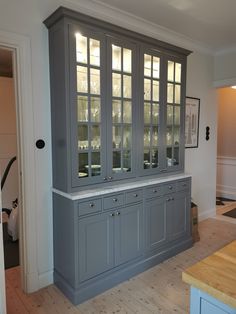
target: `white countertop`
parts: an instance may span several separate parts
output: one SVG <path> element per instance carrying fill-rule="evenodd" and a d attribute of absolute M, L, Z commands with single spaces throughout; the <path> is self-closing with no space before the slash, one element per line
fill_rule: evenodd
<path fill-rule="evenodd" d="M 55 193 L 63 196 L 69 199 L 74 200 L 78 200 L 86 198 L 88 198 L 96 196 L 101 196 L 110 193 L 114 193 L 128 190 L 147 186 L 150 185 L 168 182 L 170 181 L 183 179 L 192 177 L 191 176 L 191 175 L 185 173 L 174 175 L 158 178 L 146 178 L 132 182 L 126 183 L 123 181 L 111 186 L 93 188 L 95 187 L 90 187 L 90 189 L 80 191 L 72 193 L 66 193 L 54 188 L 51 191 Z"/>

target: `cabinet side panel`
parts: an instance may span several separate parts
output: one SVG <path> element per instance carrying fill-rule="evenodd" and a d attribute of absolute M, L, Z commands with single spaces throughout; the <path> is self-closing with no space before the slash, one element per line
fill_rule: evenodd
<path fill-rule="evenodd" d="M 70 285 L 70 286 L 75 287 L 76 282 L 75 265 L 75 257 L 76 251 L 74 241 L 75 243 L 75 237 L 76 231 L 74 226 L 75 224 L 73 202 L 68 199 L 54 193 L 53 198 L 53 226 L 54 248 L 54 272 L 60 275 L 60 277 Z"/>
<path fill-rule="evenodd" d="M 69 160 L 68 155 L 70 151 L 69 144 L 69 136 L 68 115 L 67 109 L 66 82 L 68 76 L 65 72 L 65 63 L 66 53 L 65 49 L 66 45 L 65 40 L 63 24 L 61 23 L 51 29 L 49 33 L 50 64 L 50 74 L 51 96 L 51 111 L 52 133 L 52 149 L 53 171 L 53 187 L 64 191 L 68 191 L 67 184 L 69 181 L 70 170 L 68 160 Z"/>

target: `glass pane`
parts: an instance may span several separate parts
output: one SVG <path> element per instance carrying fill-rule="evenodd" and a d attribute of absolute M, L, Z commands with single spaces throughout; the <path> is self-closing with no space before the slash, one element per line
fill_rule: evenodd
<path fill-rule="evenodd" d="M 112 103 L 112 117 L 113 123 L 121 123 L 121 101 L 117 100 L 113 100 Z"/>
<path fill-rule="evenodd" d="M 173 148 L 169 147 L 167 149 L 167 163 L 169 167 L 168 160 L 169 158 L 171 162 L 172 158 L 172 149 Z"/>
<path fill-rule="evenodd" d="M 126 123 L 132 123 L 132 103 L 129 101 L 124 101 L 123 106 L 123 122 Z"/>
<path fill-rule="evenodd" d="M 121 148 L 121 144 L 122 132 L 122 128 L 119 126 L 113 126 L 113 148 L 117 149 Z"/>
<path fill-rule="evenodd" d="M 83 121 L 84 122 L 88 121 L 88 98 L 85 96 L 78 96 L 77 99 L 77 119 L 79 122 Z"/>
<path fill-rule="evenodd" d="M 132 89 L 131 76 L 128 76 L 124 75 L 123 78 L 123 97 L 126 98 L 131 98 L 132 96 Z"/>
<path fill-rule="evenodd" d="M 144 103 L 144 124 L 150 124 L 151 122 L 151 104 L 149 103 Z"/>
<path fill-rule="evenodd" d="M 101 113 L 100 102 L 100 98 L 96 97 L 91 97 L 90 100 L 91 104 L 90 102 L 91 110 L 91 122 L 100 122 L 101 120 Z"/>
<path fill-rule="evenodd" d="M 88 88 L 87 71 L 87 67 L 81 66 L 77 66 L 77 91 L 80 92 L 86 93 L 88 92 Z"/>
<path fill-rule="evenodd" d="M 172 145 L 172 128 L 167 127 L 166 140 L 167 145 Z"/>
<path fill-rule="evenodd" d="M 100 94 L 100 70 L 91 68 L 90 71 L 90 93 L 95 94 Z"/>
<path fill-rule="evenodd" d="M 175 147 L 174 150 L 174 154 L 173 165 L 178 165 L 179 163 L 179 154 L 180 150 L 179 152 L 179 147 Z"/>
<path fill-rule="evenodd" d="M 80 153 L 79 152 L 78 157 L 79 172 L 78 174 L 79 178 L 83 178 L 88 176 L 88 153 Z"/>
<path fill-rule="evenodd" d="M 113 45 L 112 46 L 112 69 L 115 70 L 121 70 L 121 47 L 120 47 Z"/>
<path fill-rule="evenodd" d="M 154 125 L 158 125 L 159 123 L 159 104 L 153 103 L 152 108 L 152 118 L 153 118 L 152 122 Z"/>
<path fill-rule="evenodd" d="M 86 63 L 87 63 L 87 37 L 83 36 L 79 33 L 76 33 L 76 58 L 77 62 Z"/>
<path fill-rule="evenodd" d="M 121 172 L 121 152 L 119 151 L 114 151 L 113 154 L 113 172 Z"/>
<path fill-rule="evenodd" d="M 124 47 L 123 52 L 123 71 L 130 73 L 131 73 L 132 69 L 132 59 L 131 50 L 129 49 L 125 49 Z"/>
<path fill-rule="evenodd" d="M 121 97 L 121 75 L 116 73 L 112 73 L 112 95 L 115 97 Z"/>
<path fill-rule="evenodd" d="M 152 94 L 153 92 L 152 98 L 153 96 L 153 101 L 159 101 L 159 81 L 153 80 L 153 85 L 152 87 L 153 89 Z"/>
<path fill-rule="evenodd" d="M 181 125 L 180 124 L 180 107 L 175 106 L 174 113 L 175 111 L 174 120 L 174 124 L 177 126 Z"/>
<path fill-rule="evenodd" d="M 152 141 L 152 145 L 155 147 L 159 146 L 158 145 L 158 127 L 153 127 Z"/>
<path fill-rule="evenodd" d="M 100 149 L 100 144 L 101 146 L 100 139 L 100 126 L 98 125 L 92 125 L 91 128 L 91 145 L 92 149 Z"/>
<path fill-rule="evenodd" d="M 175 127 L 174 130 L 174 145 L 179 145 L 180 139 L 180 127 Z"/>
<path fill-rule="evenodd" d="M 180 63 L 176 63 L 175 66 L 175 82 L 181 83 L 181 65 Z"/>
<path fill-rule="evenodd" d="M 93 176 L 97 176 L 101 174 L 101 165 L 100 156 L 100 152 L 92 152 L 91 155 L 91 175 Z"/>
<path fill-rule="evenodd" d="M 144 149 L 144 169 L 146 169 L 150 168 L 150 164 L 151 166 L 150 161 L 150 150 L 146 149 Z"/>
<path fill-rule="evenodd" d="M 151 77 L 151 55 L 144 54 L 144 75 L 150 77 Z"/>
<path fill-rule="evenodd" d="M 174 81 L 174 62 L 170 61 L 168 61 L 168 81 Z"/>
<path fill-rule="evenodd" d="M 172 126 L 173 124 L 173 106 L 167 105 L 167 124 L 168 126 Z"/>
<path fill-rule="evenodd" d="M 180 94 L 181 88 L 180 90 L 180 85 L 175 85 L 175 102 L 176 104 L 180 104 L 180 97 L 181 99 Z"/>
<path fill-rule="evenodd" d="M 173 103 L 173 86 L 175 85 L 168 83 L 167 88 L 167 102 L 169 103 Z"/>
<path fill-rule="evenodd" d="M 159 78 L 160 76 L 160 58 L 156 57 L 153 57 L 153 78 Z"/>
<path fill-rule="evenodd" d="M 127 149 L 130 149 L 131 147 L 131 142 L 132 132 L 132 128 L 129 126 L 125 126 L 123 129 L 123 147 Z"/>
<path fill-rule="evenodd" d="M 151 80 L 147 79 L 144 79 L 144 99 L 146 100 L 150 100 L 151 98 Z"/>
<path fill-rule="evenodd" d="M 150 133 L 151 135 L 150 127 L 145 127 L 144 130 L 144 147 L 150 147 Z"/>
<path fill-rule="evenodd" d="M 152 150 L 152 160 L 151 167 L 153 168 L 157 168 L 158 166 L 158 150 Z"/>
<path fill-rule="evenodd" d="M 81 149 L 88 149 L 88 126 L 86 125 L 79 125 L 78 128 L 78 148 Z"/>
<path fill-rule="evenodd" d="M 123 172 L 126 172 L 131 171 L 131 152 L 129 151 L 124 151 L 123 154 Z"/>
<path fill-rule="evenodd" d="M 98 40 L 90 39 L 90 63 L 91 65 L 100 66 L 100 42 Z"/>

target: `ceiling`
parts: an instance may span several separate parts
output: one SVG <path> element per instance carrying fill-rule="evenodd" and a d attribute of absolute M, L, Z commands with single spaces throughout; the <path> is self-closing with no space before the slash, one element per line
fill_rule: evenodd
<path fill-rule="evenodd" d="M 12 66 L 12 52 L 6 49 L 1 49 L 0 47 L 0 76 L 8 77 L 12 77 L 13 73 Z"/>
<path fill-rule="evenodd" d="M 115 8 L 124 11 L 162 27 L 178 33 L 190 39 L 200 43 L 205 47 L 214 51 L 214 52 L 223 50 L 236 49 L 236 0 L 151 0 L 147 0 L 143 1 L 139 0 L 91 0 L 94 2 L 107 5 Z"/>

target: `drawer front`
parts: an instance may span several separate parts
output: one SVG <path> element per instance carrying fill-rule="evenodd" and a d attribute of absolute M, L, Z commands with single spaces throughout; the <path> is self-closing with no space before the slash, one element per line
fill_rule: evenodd
<path fill-rule="evenodd" d="M 182 180 L 178 182 L 177 183 L 177 191 L 182 191 L 189 190 L 190 188 L 190 181 L 186 180 Z"/>
<path fill-rule="evenodd" d="M 122 194 L 118 194 L 114 195 L 107 197 L 104 198 L 104 208 L 105 210 L 114 208 L 120 206 L 122 206 L 124 203 L 124 195 Z"/>
<path fill-rule="evenodd" d="M 79 203 L 78 206 L 78 215 L 81 216 L 94 213 L 101 212 L 102 210 L 102 200 L 100 199 L 93 199 L 95 200 L 91 200 Z"/>
<path fill-rule="evenodd" d="M 155 185 L 150 187 L 149 187 L 145 189 L 145 197 L 148 198 L 158 197 L 163 195 L 163 186 L 159 185 Z"/>
<path fill-rule="evenodd" d="M 163 194 L 167 194 L 172 193 L 176 191 L 176 183 L 170 182 L 172 183 L 166 184 L 164 184 L 163 187 Z"/>
<path fill-rule="evenodd" d="M 133 202 L 138 202 L 142 201 L 143 197 L 143 193 L 141 189 L 139 190 L 134 190 L 126 193 L 126 199 L 125 197 L 126 203 L 126 204 L 135 203 Z"/>

